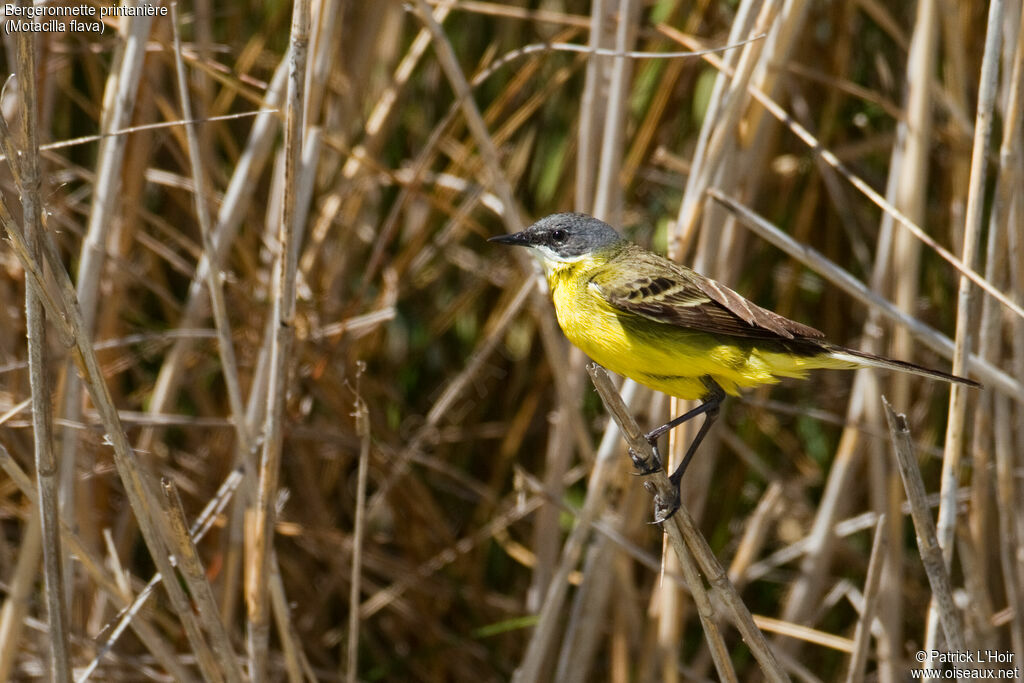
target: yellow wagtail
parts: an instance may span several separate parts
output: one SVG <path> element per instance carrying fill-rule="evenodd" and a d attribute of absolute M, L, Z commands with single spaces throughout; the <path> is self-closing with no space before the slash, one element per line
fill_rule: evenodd
<path fill-rule="evenodd" d="M 874 367 L 897 370 L 976 387 L 978 382 L 936 370 L 839 346 L 826 341 L 822 332 L 755 305 L 722 284 L 625 240 L 610 225 L 580 212 L 549 215 L 520 233 L 494 237 L 489 241 L 531 248 L 544 266 L 558 321 L 567 338 L 597 363 L 653 389 L 686 400 L 700 399 L 702 404 L 645 435 L 655 450 L 658 438 L 671 429 L 703 413 L 705 420 L 671 479 L 676 488 L 696 450 L 718 414 L 724 395 L 739 395 L 739 389 L 777 382 L 779 377 L 803 377 L 809 369 Z"/>

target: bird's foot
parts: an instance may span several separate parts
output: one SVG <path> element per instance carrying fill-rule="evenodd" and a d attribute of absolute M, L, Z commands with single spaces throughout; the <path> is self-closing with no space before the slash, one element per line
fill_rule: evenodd
<path fill-rule="evenodd" d="M 651 482 L 646 482 L 645 486 L 652 494 L 654 498 L 654 518 L 651 524 L 658 525 L 662 524 L 670 519 L 679 509 L 681 505 L 681 497 L 679 483 L 674 479 L 670 477 L 671 488 L 666 491 L 659 491 L 657 487 Z"/>
<path fill-rule="evenodd" d="M 646 476 L 662 470 L 660 454 L 656 446 L 653 446 L 653 457 L 646 456 L 631 447 L 627 450 L 636 470 L 635 474 L 638 476 Z"/>

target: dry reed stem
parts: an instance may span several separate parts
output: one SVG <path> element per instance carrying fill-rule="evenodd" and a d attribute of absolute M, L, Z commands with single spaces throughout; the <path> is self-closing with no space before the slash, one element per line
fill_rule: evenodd
<path fill-rule="evenodd" d="M 607 569 L 614 561 L 617 550 L 608 538 L 604 537 L 590 545 L 580 571 L 582 578 L 573 600 L 569 617 L 567 621 L 554 675 L 555 679 L 567 683 L 583 683 L 592 677 L 592 666 L 606 628 L 605 617 L 615 574 Z M 621 526 L 623 519 L 609 520 Z"/>
<path fill-rule="evenodd" d="M 351 583 L 349 595 L 349 609 L 347 646 L 344 658 L 345 666 L 345 679 L 351 683 L 357 683 L 360 616 L 359 612 L 361 589 L 361 577 L 363 558 L 363 543 L 365 532 L 366 492 L 371 441 L 370 422 L 367 406 L 361 396 L 357 393 L 354 407 L 357 424 L 357 432 L 361 438 L 361 443 L 357 475 L 355 512 L 351 572 Z"/>
<path fill-rule="evenodd" d="M 897 141 L 891 157 L 886 197 L 917 224 L 925 224 L 927 217 L 925 212 L 930 168 L 928 163 L 933 129 L 933 89 L 931 83 L 937 60 L 938 28 L 937 3 L 929 0 L 918 4 L 907 63 L 905 114 L 897 126 Z M 889 284 L 894 304 L 912 316 L 918 306 L 922 244 L 905 230 L 895 231 L 892 217 L 884 213 L 879 249 L 885 251 L 878 260 L 872 283 L 877 289 Z M 884 640 L 879 642 L 879 674 L 890 679 L 900 676 L 906 665 L 902 656 L 904 636 L 904 596 L 899 587 L 905 561 L 903 544 L 886 545 L 881 581 L 882 587 L 879 602 L 879 617 L 884 626 Z M 886 459 L 875 457 L 871 459 L 877 478 L 882 479 L 874 489 L 882 488 L 885 493 L 884 508 L 888 513 L 892 534 L 896 535 L 903 521 L 898 512 L 902 497 L 898 471 L 886 464 Z M 911 334 L 905 327 L 896 326 L 890 346 L 892 357 L 913 360 L 916 354 Z M 896 405 L 911 405 L 911 377 L 902 373 L 895 373 L 890 380 L 891 391 Z M 885 282 L 889 269 L 898 266 L 905 275 L 890 284 Z M 847 676 L 863 675 L 863 662 L 857 662 L 855 656 Z"/>
<path fill-rule="evenodd" d="M 762 495 L 753 513 L 746 522 L 743 533 L 729 566 L 728 577 L 741 590 L 747 581 L 747 571 L 767 541 L 771 525 L 777 520 L 778 512 L 783 495 L 783 486 L 777 481 L 772 481 Z"/>
<path fill-rule="evenodd" d="M 95 186 L 88 222 L 80 256 L 82 263 L 79 269 L 76 287 L 87 328 L 91 331 L 95 320 L 99 284 L 102 273 L 108 235 L 115 222 L 114 214 L 120 193 L 122 172 L 128 137 L 113 133 L 128 127 L 135 105 L 145 57 L 146 43 L 153 21 L 152 17 L 140 16 L 126 19 L 122 24 L 123 46 L 118 52 L 116 66 L 111 72 L 105 85 L 103 113 Z"/>
<path fill-rule="evenodd" d="M 692 158 L 691 165 L 676 221 L 677 238 L 670 242 L 670 254 L 677 258 L 685 254 L 696 235 L 696 223 L 703 197 L 721 163 L 727 137 L 734 133 L 736 123 L 744 109 L 746 89 L 764 45 L 763 41 L 747 46 L 745 50 L 726 53 L 721 61 L 730 69 L 718 71 Z M 758 18 L 758 1 L 746 0 L 740 4 L 730 32 L 729 41 L 734 42 L 755 32 L 754 23 Z M 767 11 L 774 3 L 760 3 L 762 12 Z"/>
<path fill-rule="evenodd" d="M 163 495 L 162 508 L 169 521 L 173 551 L 183 578 L 195 603 L 198 621 L 211 641 L 212 652 L 216 656 L 220 671 L 228 683 L 241 683 L 244 677 L 227 632 L 219 617 L 216 601 L 198 552 L 192 540 L 185 514 L 177 489 L 172 482 L 165 479 L 160 483 Z"/>
<path fill-rule="evenodd" d="M 1010 408 L 1008 400 L 998 396 L 995 400 L 995 445 L 997 502 L 1000 516 L 1001 532 L 999 547 L 1000 562 L 1008 605 L 1021 605 L 1024 598 L 1024 566 L 1019 557 L 1024 528 L 1020 527 L 1015 513 L 1019 506 L 1018 489 L 1012 469 L 1013 465 Z M 1024 661 L 1024 626 L 1018 618 L 1011 622 L 1011 641 L 1016 661 Z"/>
<path fill-rule="evenodd" d="M 814 527 L 809 538 L 808 551 L 801 561 L 799 577 L 792 585 L 785 602 L 782 614 L 785 621 L 804 621 L 825 579 L 834 539 L 830 529 L 840 514 L 844 498 L 841 494 L 852 471 L 851 466 L 854 462 L 852 446 L 856 439 L 845 433 L 814 521 Z M 705 186 L 713 181 L 726 189 L 726 194 L 756 193 L 760 178 L 750 175 L 746 169 L 759 168 L 765 161 L 760 159 L 766 152 L 770 131 L 760 110 L 753 108 L 750 116 L 743 120 L 745 128 L 753 131 L 724 156 L 726 140 L 721 130 L 714 145 L 717 155 L 721 157 L 714 175 L 709 173 L 700 183 Z M 746 103 L 745 90 L 750 86 L 758 90 L 771 91 L 778 82 L 778 65 L 785 65 L 806 18 L 806 6 L 801 3 L 785 3 L 771 29 L 762 60 L 763 65 L 771 64 L 772 68 L 759 67 L 750 77 L 740 80 L 732 98 L 735 103 Z M 740 242 L 738 248 L 733 241 L 737 237 L 730 217 L 720 215 L 709 207 L 705 223 L 709 227 L 723 220 L 727 226 L 720 231 L 730 239 L 719 249 L 717 263 L 736 265 L 737 260 L 733 255 L 743 250 Z M 711 229 L 700 232 L 700 249 L 697 256 L 699 263 L 715 263 L 715 247 Z M 697 205 L 694 201 L 689 210 L 681 207 L 680 218 L 684 230 L 683 245 L 691 240 L 697 214 Z M 856 382 L 850 405 L 851 412 L 864 403 L 856 397 L 864 387 L 864 382 Z M 766 3 L 759 22 L 766 24 L 775 8 Z M 693 183 L 700 174 L 691 172 L 686 190 L 696 189 Z M 799 643 L 784 640 L 779 642 L 781 648 L 795 647 Z M 720 82 L 726 73 L 732 75 L 735 70 L 727 68 L 719 77 Z M 792 668 L 795 662 L 791 655 L 785 665 Z M 749 151 L 741 150 L 746 146 L 754 147 Z M 749 66 L 739 72 L 751 72 Z M 753 12 L 747 22 L 754 22 Z"/>
<path fill-rule="evenodd" d="M 69 645 L 68 605 L 63 567 L 64 560 L 59 527 L 58 467 L 54 456 L 53 409 L 51 401 L 44 306 L 36 292 L 26 287 L 25 299 L 28 357 L 32 405 L 34 456 L 38 490 L 39 520 L 44 568 L 46 605 L 49 631 L 49 675 L 53 681 L 70 683 L 72 666 Z M 30 256 L 38 261 L 45 237 L 43 225 L 38 121 L 39 115 L 36 73 L 36 42 L 34 33 L 21 32 L 17 39 L 18 90 L 21 102 L 20 114 L 22 155 L 8 159 L 9 166 L 18 165 L 19 186 L 21 198 L 25 237 Z M 22 8 L 30 5 L 20 2 Z"/>
<path fill-rule="evenodd" d="M 165 575 L 173 578 L 163 583 L 173 609 L 177 613 L 189 644 L 193 653 L 202 676 L 207 681 L 218 683 L 224 680 L 220 667 L 207 639 L 202 632 L 199 619 L 193 608 L 191 601 L 171 568 Z M 167 548 L 175 547 L 172 540 L 168 539 Z M 164 523 L 170 526 L 174 523 L 165 518 Z M 173 529 L 167 534 L 173 539 Z"/>
<path fill-rule="evenodd" d="M 598 123 L 607 104 L 604 99 L 598 97 L 605 73 L 605 60 L 595 54 L 593 59 L 587 59 L 584 84 L 580 104 L 580 118 L 577 135 L 576 174 L 574 185 L 575 196 L 574 205 L 577 210 L 586 212 L 594 208 L 596 153 L 599 148 L 600 130 Z M 594 0 L 590 6 L 588 48 L 596 51 L 604 48 L 612 39 L 608 28 L 612 19 L 611 0 Z"/>
<path fill-rule="evenodd" d="M 727 615 L 741 634 L 769 681 L 788 681 L 789 678 L 779 666 L 771 650 L 717 559 L 696 527 L 685 506 L 681 506 L 663 525 L 674 551 L 681 563 L 686 561 L 681 556 L 689 553 L 694 558 L 718 597 Z M 656 462 L 656 456 L 629 412 L 604 369 L 594 364 L 589 364 L 588 371 L 606 407 L 614 418 L 631 449 L 648 463 Z M 653 486 L 656 512 L 671 504 L 677 493 L 663 470 L 651 474 L 648 482 Z M 721 637 L 709 615 L 702 614 L 702 620 L 712 653 L 721 652 L 718 642 Z M 696 585 L 689 585 L 691 592 L 704 589 L 701 581 Z"/>
<path fill-rule="evenodd" d="M 949 651 L 967 652 L 961 616 L 953 600 L 951 583 L 938 541 L 935 524 L 931 518 L 925 501 L 926 495 L 923 481 L 915 457 L 905 416 L 894 411 L 884 396 L 883 403 L 892 438 L 893 450 L 911 509 L 919 551 L 932 589 L 938 616 L 946 635 L 946 643 Z"/>
<path fill-rule="evenodd" d="M 871 633 L 879 596 L 879 586 L 886 554 L 886 547 L 889 541 L 886 517 L 883 513 L 877 520 L 863 593 L 863 604 L 854 635 L 854 644 L 846 679 L 847 683 L 861 683 L 864 679 L 864 673 L 871 637 Z"/>
<path fill-rule="evenodd" d="M 300 683 L 304 680 L 317 680 L 316 675 L 312 673 L 312 668 L 300 644 L 302 642 L 291 618 L 291 612 L 280 573 L 277 553 L 272 551 L 270 559 L 268 587 L 275 625 L 282 641 L 282 657 L 285 671 L 289 683 Z"/>
<path fill-rule="evenodd" d="M 593 207 L 592 212 L 596 217 L 616 225 L 620 223 L 622 196 L 622 191 L 619 184 L 628 100 L 626 93 L 628 80 L 632 74 L 632 60 L 625 57 L 624 53 L 633 45 L 640 4 L 633 0 L 620 0 L 615 12 L 616 17 L 615 34 L 615 52 L 619 54 L 613 58 L 608 69 L 608 87 L 604 121 L 602 127 L 600 162 L 598 166 L 594 199 L 587 204 Z"/>
<path fill-rule="evenodd" d="M 1013 203 L 1008 196 L 1008 186 L 1014 183 L 1013 172 L 1006 163 L 1020 127 L 1012 114 L 1005 119 L 998 172 L 995 178 L 995 195 L 988 223 L 984 262 L 986 277 L 1004 287 L 1008 285 L 1009 227 L 1005 210 Z M 998 503 L 1000 481 L 998 477 L 972 476 L 970 482 L 972 497 L 968 511 L 967 526 L 958 528 L 958 536 L 969 530 L 968 544 L 984 548 L 995 542 L 1002 548 L 1004 544 L 1000 536 L 1015 540 L 1012 518 L 1004 518 Z M 996 592 L 988 581 L 977 581 L 974 577 L 993 576 L 997 559 L 978 552 L 971 557 L 961 553 L 961 563 L 975 561 L 975 567 L 968 574 L 965 568 L 965 583 L 972 592 L 971 606 L 975 612 L 984 609 L 986 614 L 977 614 L 975 620 L 976 642 L 994 642 L 997 636 L 993 627 L 995 620 L 993 602 Z M 968 447 L 972 472 L 998 473 L 995 425 L 997 395 L 985 393 L 973 415 L 971 441 Z M 1002 334 L 999 306 L 987 297 L 981 304 L 981 314 L 975 337 L 978 355 L 993 363 L 1000 363 Z M 1021 91 L 1019 79 L 1015 82 L 1011 76 L 1006 108 L 1008 112 L 1014 110 Z M 1014 58 L 1016 73 L 1020 75 L 1021 59 L 1024 55 L 1024 45 L 1018 43 Z M 1012 590 L 1007 590 L 1007 599 L 1012 602 Z"/>
<path fill-rule="evenodd" d="M 18 549 L 17 561 L 7 583 L 6 597 L 0 609 L 0 668 L 0 678 L 10 680 L 12 671 L 18 658 L 21 635 L 36 587 L 39 560 L 42 552 L 42 537 L 40 527 L 40 519 L 37 502 L 30 512 L 24 526 Z M 0 455 L 6 462 L 9 456 L 5 448 L 0 445 Z M 28 482 L 28 490 L 34 490 L 32 484 Z"/>
<path fill-rule="evenodd" d="M 209 123 L 227 121 L 256 117 L 267 114 L 279 114 L 277 109 L 259 109 L 252 111 L 190 119 L 186 120 L 182 119 L 128 126 L 109 132 L 83 136 L 42 144 L 39 147 L 40 152 L 46 152 L 59 150 L 100 141 L 106 138 L 126 136 L 135 133 L 165 129 L 201 123 Z M 7 154 L 0 154 L 0 162 L 7 159 Z"/>
<path fill-rule="evenodd" d="M 308 0 L 298 0 L 292 10 L 283 152 L 284 158 L 284 176 L 280 218 L 274 221 L 277 226 L 271 317 L 273 322 L 262 451 L 259 462 L 257 495 L 247 524 L 248 554 L 246 559 L 247 647 L 251 680 L 257 683 L 267 680 L 267 660 L 270 624 L 268 592 L 275 518 L 274 502 L 278 492 L 284 425 L 284 411 L 289 385 L 290 356 L 294 342 L 296 301 L 296 276 L 299 245 L 295 234 L 300 228 L 295 222 L 299 177 L 305 132 L 306 77 L 310 19 L 310 4 Z"/>
<path fill-rule="evenodd" d="M 998 63 L 1003 33 L 1003 0 L 992 0 L 989 5 L 986 38 L 980 78 L 962 249 L 962 262 L 973 270 L 976 264 L 985 199 L 985 185 L 998 74 Z M 951 565 L 955 536 L 957 512 L 952 493 L 957 487 L 964 444 L 967 401 L 966 387 L 952 385 L 950 395 L 940 490 L 942 497 L 937 524 L 938 539 L 946 567 Z M 952 373 L 961 374 L 966 370 L 973 342 L 971 316 L 974 298 L 970 279 L 962 275 L 959 282 L 954 353 L 952 361 Z M 937 646 L 937 614 L 934 605 L 930 610 L 924 648 L 929 651 Z"/>
<path fill-rule="evenodd" d="M 205 282 L 217 333 L 219 354 L 222 375 L 226 384 L 232 421 L 235 427 L 242 452 L 248 454 L 252 448 L 252 440 L 245 417 L 245 408 L 240 385 L 231 326 L 228 315 L 223 286 L 223 274 L 212 233 L 207 198 L 207 192 L 199 134 L 195 122 L 185 126 L 196 211 L 200 230 L 203 252 L 208 258 Z M 182 52 L 177 3 L 172 1 L 170 7 L 178 94 L 184 120 L 192 120 L 193 116 Z"/>
<path fill-rule="evenodd" d="M 582 360 L 578 353 L 566 353 L 564 341 L 554 338 L 555 334 L 541 332 L 544 337 L 550 337 L 548 347 L 554 347 L 555 351 L 549 354 L 552 358 L 561 353 L 569 356 L 567 362 L 569 369 L 563 374 L 564 380 L 559 385 L 575 385 L 560 392 L 558 409 L 549 418 L 550 429 L 545 447 L 544 460 L 544 486 L 556 497 L 561 497 L 564 478 L 574 452 L 571 426 L 573 413 L 578 412 L 578 373 L 571 370 Z M 559 511 L 554 505 L 548 505 L 538 511 L 532 544 L 535 550 L 536 558 L 526 608 L 532 611 L 540 609 L 539 601 L 548 593 L 549 584 L 556 572 L 562 535 L 558 522 Z M 574 567 L 577 558 L 573 558 L 571 562 Z"/>
<path fill-rule="evenodd" d="M 935 0 L 929 0 L 918 5 L 907 65 L 908 77 L 904 120 L 900 121 L 889 173 L 895 186 L 887 198 L 917 224 L 923 224 L 925 219 L 926 192 L 929 170 L 928 157 L 932 132 L 932 103 L 930 82 L 937 58 L 938 27 L 937 6 Z M 894 301 L 901 310 L 913 315 L 918 296 L 920 275 L 921 244 L 905 231 L 899 231 L 891 248 L 893 263 L 906 270 L 908 276 L 895 282 Z M 913 346 L 910 336 L 904 328 L 896 327 L 892 347 L 894 357 L 912 360 Z M 897 406 L 909 403 L 909 375 L 898 375 L 893 385 L 893 396 Z M 892 220 L 886 213 L 884 219 L 890 232 Z"/>
<path fill-rule="evenodd" d="M 692 555 L 682 549 L 681 539 L 673 538 L 677 533 L 670 530 L 668 534 L 686 583 L 695 604 L 714 666 L 721 680 L 731 683 L 738 683 L 738 678 L 730 658 L 728 649 L 718 626 L 718 617 L 712 604 L 711 596 L 705 589 L 699 571 Z M 671 663 L 674 671 L 678 653 L 672 648 L 667 646 L 665 655 L 666 665 Z M 788 680 L 769 670 L 771 666 L 762 664 L 762 668 L 768 668 L 766 677 L 770 680 Z M 668 643 L 660 643 L 663 647 Z"/>
<path fill-rule="evenodd" d="M 753 615 L 753 620 L 756 626 L 763 631 L 785 635 L 791 638 L 808 643 L 814 644 L 844 653 L 853 653 L 854 644 L 852 640 L 816 629 L 761 615 Z"/>

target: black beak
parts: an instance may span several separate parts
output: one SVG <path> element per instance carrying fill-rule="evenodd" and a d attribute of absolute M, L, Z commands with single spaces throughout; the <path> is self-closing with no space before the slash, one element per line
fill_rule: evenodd
<path fill-rule="evenodd" d="M 532 246 L 532 242 L 525 231 L 517 233 L 497 236 L 489 238 L 487 241 L 516 246 Z"/>

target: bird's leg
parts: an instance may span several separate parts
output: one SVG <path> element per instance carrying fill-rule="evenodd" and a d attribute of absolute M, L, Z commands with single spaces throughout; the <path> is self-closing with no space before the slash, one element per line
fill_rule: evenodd
<path fill-rule="evenodd" d="M 706 418 L 688 448 L 684 458 L 669 478 L 675 489 L 675 497 L 658 510 L 655 522 L 659 523 L 668 520 L 679 507 L 680 495 L 679 490 L 681 480 L 691 460 L 719 413 L 721 404 L 725 397 L 725 391 L 710 377 L 704 377 L 703 381 L 708 390 L 701 405 L 657 428 L 645 435 L 646 440 L 650 443 L 660 464 L 661 459 L 657 446 L 657 442 L 660 436 L 674 428 L 702 414 Z"/>
<path fill-rule="evenodd" d="M 644 435 L 645 440 L 651 445 L 655 457 L 653 462 L 641 456 L 631 448 L 629 453 L 638 474 L 642 476 L 648 475 L 663 469 L 663 462 L 658 443 L 661 436 L 675 427 L 680 425 L 699 415 L 706 413 L 709 409 L 709 403 L 705 402 L 695 408 Z"/>

